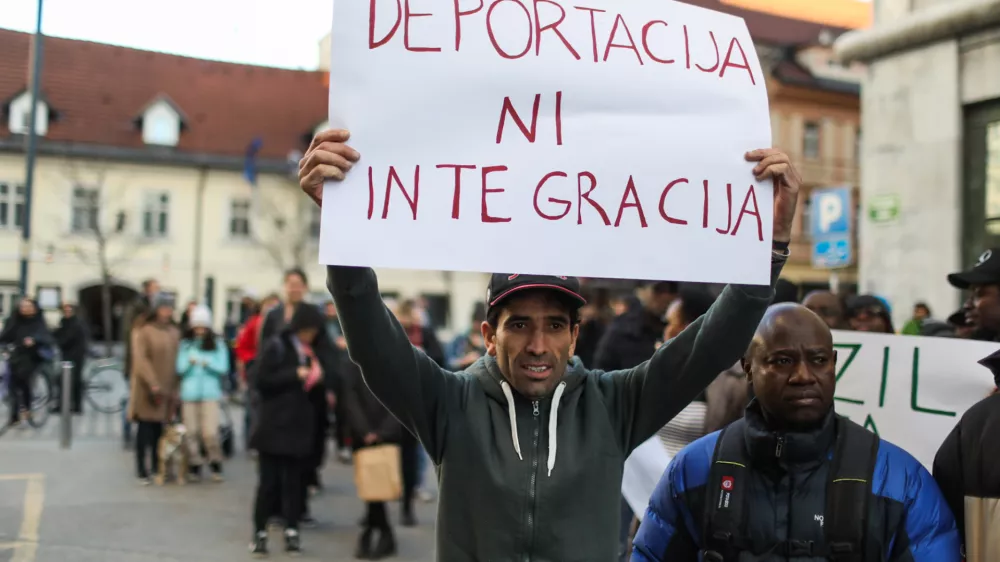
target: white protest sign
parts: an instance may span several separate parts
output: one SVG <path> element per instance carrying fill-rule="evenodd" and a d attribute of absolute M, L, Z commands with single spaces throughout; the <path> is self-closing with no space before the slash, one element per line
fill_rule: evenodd
<path fill-rule="evenodd" d="M 930 471 L 939 447 L 967 409 L 987 396 L 994 386 L 992 374 L 977 362 L 1000 348 L 1000 344 L 948 338 L 892 335 L 842 331 L 833 331 L 838 354 L 835 411 L 875 432 L 882 438 L 909 452 Z M 622 490 L 633 511 L 641 518 L 658 481 L 651 483 L 648 474 L 664 472 L 669 462 L 669 456 L 659 437 L 655 436 L 634 451 L 626 461 Z M 662 452 L 650 450 L 658 445 Z"/>
<path fill-rule="evenodd" d="M 320 262 L 327 264 L 406 268 L 767 284 L 769 277 L 773 205 L 771 183 L 756 183 L 744 152 L 771 146 L 767 91 L 752 40 L 742 19 L 677 2 L 661 0 L 335 0 L 331 50 L 330 123 L 348 130 L 361 158 L 344 182 L 328 184 L 324 192 Z"/>
<path fill-rule="evenodd" d="M 838 355 L 838 376 L 835 407 L 837 412 L 877 433 L 883 438 L 908 451 L 930 471 L 936 451 L 967 409 L 987 396 L 995 386 L 992 373 L 977 362 L 997 350 L 1000 344 L 948 338 L 886 335 L 857 332 L 834 332 Z"/>

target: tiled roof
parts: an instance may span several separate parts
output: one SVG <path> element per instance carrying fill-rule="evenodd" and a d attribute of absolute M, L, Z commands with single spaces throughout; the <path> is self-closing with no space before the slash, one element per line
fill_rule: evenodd
<path fill-rule="evenodd" d="M 833 39 L 850 30 L 832 27 L 817 23 L 783 17 L 776 15 L 745 9 L 728 4 L 718 0 L 679 0 L 683 2 L 744 18 L 751 35 L 755 42 L 764 43 L 771 45 L 806 45 L 818 43 L 821 33 L 825 30 L 829 30 Z"/>
<path fill-rule="evenodd" d="M 43 77 L 40 91 L 59 118 L 50 125 L 45 140 L 126 148 L 142 148 L 144 144 L 136 120 L 145 106 L 164 95 L 180 109 L 187 120 L 176 150 L 180 152 L 240 156 L 254 137 L 262 138 L 261 158 L 284 159 L 291 150 L 303 150 L 305 136 L 327 117 L 328 93 L 323 73 L 216 62 L 84 41 L 47 37 L 44 41 Z M 9 101 L 28 88 L 31 34 L 0 29 L 0 103 Z M 0 121 L 0 139 L 11 137 L 6 118 Z"/>

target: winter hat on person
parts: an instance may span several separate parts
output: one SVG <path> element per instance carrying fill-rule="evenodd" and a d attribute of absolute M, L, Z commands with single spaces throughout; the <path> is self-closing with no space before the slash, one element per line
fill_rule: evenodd
<path fill-rule="evenodd" d="M 204 328 L 210 328 L 212 325 L 212 315 L 210 310 L 204 305 L 197 305 L 191 313 L 189 320 L 189 324 L 191 328 L 195 328 L 199 327 Z"/>

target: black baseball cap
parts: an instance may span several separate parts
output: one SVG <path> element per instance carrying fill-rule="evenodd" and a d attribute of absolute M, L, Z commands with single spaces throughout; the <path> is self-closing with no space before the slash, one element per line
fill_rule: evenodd
<path fill-rule="evenodd" d="M 575 277 L 539 275 L 511 274 L 494 273 L 491 277 L 486 296 L 487 314 L 505 299 L 518 292 L 526 290 L 538 289 L 549 290 L 559 292 L 567 296 L 579 307 L 585 305 L 586 301 L 581 293 L 581 285 L 579 279 Z"/>
<path fill-rule="evenodd" d="M 967 289 L 974 285 L 1000 284 L 1000 248 L 993 248 L 983 252 L 975 265 L 966 271 L 949 274 L 947 278 L 949 283 L 954 287 L 960 289 Z"/>

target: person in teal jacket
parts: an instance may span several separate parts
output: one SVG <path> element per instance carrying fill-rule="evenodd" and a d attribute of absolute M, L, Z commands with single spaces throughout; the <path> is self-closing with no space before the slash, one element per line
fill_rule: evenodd
<path fill-rule="evenodd" d="M 201 444 L 203 444 L 211 467 L 213 481 L 222 482 L 222 453 L 219 440 L 220 402 L 223 398 L 223 380 L 229 370 L 229 351 L 223 340 L 213 332 L 211 311 L 200 304 L 193 311 L 189 319 L 189 329 L 181 343 L 177 358 L 177 371 L 181 379 L 180 396 L 182 403 L 182 419 L 193 438 L 188 441 L 190 452 L 190 477 L 195 480 L 200 479 L 204 460 L 201 453 Z"/>

